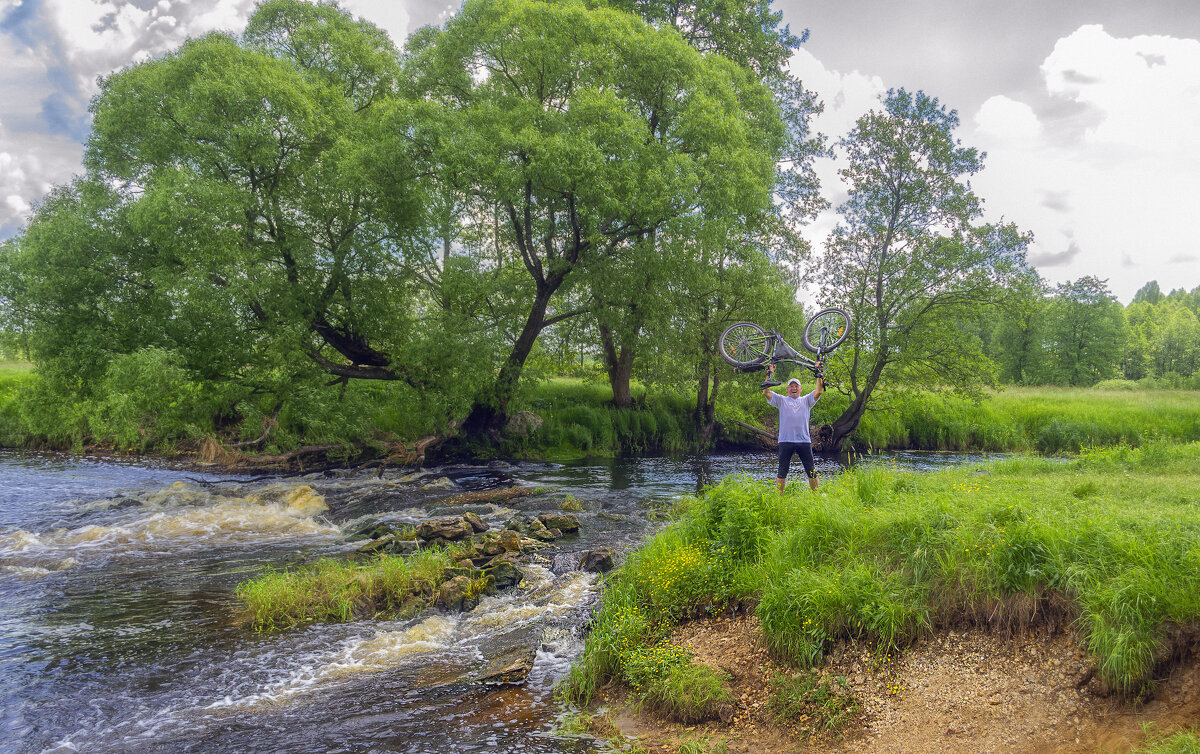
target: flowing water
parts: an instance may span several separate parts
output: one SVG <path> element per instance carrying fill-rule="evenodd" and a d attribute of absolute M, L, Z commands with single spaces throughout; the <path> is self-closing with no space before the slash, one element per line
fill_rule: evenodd
<path fill-rule="evenodd" d="M 501 528 L 517 511 L 497 505 L 445 507 L 438 502 L 455 493 L 515 483 L 553 488 L 585 501 L 581 534 L 559 545 L 569 553 L 604 545 L 624 550 L 642 541 L 673 496 L 692 493 L 731 472 L 773 478 L 775 460 L 766 454 L 455 467 L 375 476 L 342 473 L 266 479 L 207 475 L 141 464 L 50 455 L 0 453 L 0 751 L 407 752 L 489 751 L 581 752 L 598 750 L 596 741 L 555 735 L 558 714 L 551 690 L 582 649 L 582 628 L 599 595 L 596 576 L 551 566 L 550 557 L 524 567 L 526 583 L 459 615 L 430 610 L 411 620 L 312 625 L 272 635 L 256 635 L 237 621 L 235 586 L 265 570 L 353 552 L 342 530 L 368 517 L 398 525 L 469 510 Z M 534 651 L 533 670 L 522 686 L 488 685 L 474 680 L 488 660 Z M 918 468 L 978 462 L 978 455 L 909 453 L 885 456 L 890 462 Z M 844 461 L 818 459 L 821 474 L 837 473 Z"/>

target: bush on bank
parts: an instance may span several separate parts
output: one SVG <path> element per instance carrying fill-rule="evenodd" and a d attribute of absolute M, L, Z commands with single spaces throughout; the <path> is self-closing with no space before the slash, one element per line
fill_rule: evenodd
<path fill-rule="evenodd" d="M 465 413 L 469 394 L 417 393 L 401 383 L 355 381 L 342 390 L 280 375 L 280 388 L 267 397 L 233 383 L 208 383 L 183 368 L 171 352 L 151 348 L 115 358 L 101 382 L 85 391 L 25 369 L 0 370 L 0 447 L 76 449 L 95 444 L 134 452 L 173 452 L 211 435 L 229 443 L 255 441 L 270 427 L 263 441 L 243 447 L 244 451 L 274 454 L 306 445 L 377 443 L 382 447 L 397 439 L 405 441 L 444 431 L 449 417 Z M 542 423 L 529 434 L 507 433 L 488 453 L 518 457 L 571 457 L 633 453 L 674 453 L 700 449 L 687 395 L 665 391 L 648 397 L 644 389 L 637 390 L 634 408 L 613 408 L 609 386 L 576 379 L 554 379 L 531 386 L 511 412 L 534 411 Z"/>
<path fill-rule="evenodd" d="M 871 641 L 881 652 L 897 649 L 945 625 L 974 624 L 1007 631 L 1046 621 L 1075 621 L 1104 681 L 1122 692 L 1136 695 L 1149 685 L 1153 669 L 1200 630 L 1200 444 L 1172 445 L 1159 443 L 1086 451 L 1074 462 L 1027 458 L 994 463 L 984 471 L 952 470 L 921 474 L 879 466 L 858 467 L 825 484 L 816 496 L 799 484 L 780 496 L 770 483 L 731 477 L 689 503 L 674 524 L 654 537 L 612 576 L 584 652 L 562 687 L 569 699 L 586 704 L 610 679 L 632 684 L 637 653 L 666 640 L 675 624 L 736 602 L 756 603 L 765 643 L 776 658 L 803 668 L 819 664 L 835 641 Z"/>

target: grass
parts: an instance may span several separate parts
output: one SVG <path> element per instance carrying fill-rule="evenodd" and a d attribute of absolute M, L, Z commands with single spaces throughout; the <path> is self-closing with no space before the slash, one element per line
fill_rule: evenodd
<path fill-rule="evenodd" d="M 782 721 L 788 721 L 798 724 L 803 732 L 838 731 L 857 714 L 860 706 L 850 690 L 848 682 L 844 676 L 829 679 L 812 670 L 805 670 L 791 675 L 779 675 L 771 680 L 771 693 L 768 700 L 768 708 Z"/>
<path fill-rule="evenodd" d="M 949 394 L 917 391 L 879 395 L 874 407 L 866 414 L 851 440 L 858 448 L 953 450 L 1033 451 L 1045 453 L 1076 453 L 1087 446 L 1127 444 L 1134 447 L 1148 441 L 1163 439 L 1179 442 L 1200 441 L 1200 392 L 1183 390 L 1141 390 L 1039 387 L 1012 387 L 988 392 L 980 402 Z M 770 413 L 754 385 L 726 386 L 723 418 L 759 422 Z M 847 405 L 846 398 L 828 390 L 814 411 L 814 423 L 831 423 Z"/>
<path fill-rule="evenodd" d="M 1145 730 L 1146 738 L 1141 746 L 1131 749 L 1129 754 L 1200 754 L 1200 739 L 1195 730 L 1186 730 L 1177 732 L 1172 735 L 1163 735 L 1149 725 Z"/>
<path fill-rule="evenodd" d="M 0 380 L 11 376 L 27 374 L 33 371 L 33 365 L 31 362 L 15 360 L 6 360 L 0 359 Z"/>
<path fill-rule="evenodd" d="M 624 676 L 641 702 L 666 717 L 684 724 L 692 724 L 717 717 L 719 708 L 734 701 L 733 695 L 728 686 L 729 677 L 695 661 L 684 648 L 665 642 L 652 646 L 634 648 L 625 659 Z"/>
<path fill-rule="evenodd" d="M 235 595 L 244 607 L 243 617 L 254 630 L 262 632 L 282 630 L 307 622 L 344 622 L 382 614 L 403 615 L 421 608 L 434 599 L 437 587 L 451 575 L 455 566 L 453 549 L 425 549 L 408 557 L 382 556 L 364 563 L 330 559 L 322 559 L 298 569 L 282 571 L 268 570 L 260 576 L 237 587 Z"/>
<path fill-rule="evenodd" d="M 552 378 L 532 386 L 516 405 L 514 413 L 522 410 L 535 412 L 542 420 L 541 426 L 524 436 L 507 435 L 498 451 L 501 455 L 543 458 L 569 458 L 637 453 L 675 453 L 699 449 L 702 444 L 696 435 L 691 413 L 694 396 L 667 391 L 649 395 L 643 386 L 635 382 L 631 387 L 634 405 L 628 409 L 611 406 L 612 390 L 607 384 L 575 378 Z"/>
<path fill-rule="evenodd" d="M 1168 663 L 1200 630 L 1200 443 L 1177 445 L 1151 441 L 1138 448 L 1087 449 L 1074 461 L 1021 458 L 991 464 L 986 470 L 955 469 L 923 474 L 878 466 L 850 470 L 824 486 L 820 495 L 799 488 L 780 495 L 769 482 L 730 477 L 687 505 L 674 523 L 651 539 L 611 576 L 584 653 L 562 687 L 567 698 L 586 704 L 602 684 L 612 681 L 635 682 L 641 652 L 662 642 L 676 624 L 735 603 L 756 604 L 765 644 L 776 659 L 802 669 L 819 666 L 835 641 L 870 642 L 882 654 L 899 651 L 916 638 L 947 626 L 970 624 L 1009 632 L 1044 623 L 1075 624 L 1102 677 L 1113 689 L 1134 696 L 1150 689 L 1156 665 Z"/>

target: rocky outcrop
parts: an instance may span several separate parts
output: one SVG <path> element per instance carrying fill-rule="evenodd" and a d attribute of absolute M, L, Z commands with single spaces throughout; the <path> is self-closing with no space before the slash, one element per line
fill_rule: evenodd
<path fill-rule="evenodd" d="M 441 584 L 438 589 L 438 602 L 447 609 L 455 612 L 472 610 L 478 604 L 478 598 L 481 588 L 476 579 L 466 575 L 458 575 Z"/>
<path fill-rule="evenodd" d="M 536 655 L 536 647 L 520 646 L 497 656 L 488 661 L 479 671 L 477 678 L 479 682 L 495 684 L 519 684 L 524 682 L 532 669 Z"/>
<path fill-rule="evenodd" d="M 557 529 L 564 533 L 576 533 L 580 528 L 580 523 L 577 517 L 570 513 L 541 513 L 537 518 L 547 529 L 552 530 Z"/>
<path fill-rule="evenodd" d="M 444 517 L 425 520 L 419 524 L 416 534 L 419 539 L 431 542 L 452 542 L 461 540 L 473 534 L 475 530 L 469 522 L 462 516 Z"/>
<path fill-rule="evenodd" d="M 385 523 L 373 519 L 365 522 L 346 534 L 346 541 L 351 542 L 367 539 L 375 540 L 388 535 L 395 535 L 396 532 L 394 528 Z"/>
<path fill-rule="evenodd" d="M 604 573 L 609 571 L 615 566 L 614 557 L 614 551 L 610 548 L 602 547 L 585 552 L 580 559 L 578 569 L 584 571 L 599 573 Z"/>
<path fill-rule="evenodd" d="M 463 518 L 471 527 L 475 533 L 480 533 L 488 531 L 489 525 L 482 520 L 478 515 L 469 512 L 463 514 Z"/>

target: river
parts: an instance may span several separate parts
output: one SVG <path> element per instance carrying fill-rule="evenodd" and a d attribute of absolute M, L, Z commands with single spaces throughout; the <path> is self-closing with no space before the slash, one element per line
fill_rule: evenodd
<path fill-rule="evenodd" d="M 768 453 L 684 458 L 638 458 L 566 463 L 522 463 L 391 471 L 382 478 L 352 472 L 265 478 L 213 475 L 108 459 L 0 452 L 0 751 L 322 752 L 585 752 L 599 749 L 595 741 L 554 735 L 561 711 L 551 692 L 582 648 L 582 627 L 600 594 L 596 576 L 575 571 L 552 572 L 548 557 L 526 566 L 524 587 L 486 599 L 470 613 L 427 612 L 411 620 L 314 625 L 271 635 L 256 635 L 238 622 L 234 587 L 265 570 L 353 552 L 342 529 L 368 517 L 408 525 L 427 517 L 472 510 L 494 527 L 503 527 L 516 511 L 497 505 L 443 507 L 438 501 L 458 492 L 514 484 L 548 487 L 583 500 L 582 533 L 560 546 L 570 553 L 604 545 L 625 551 L 656 527 L 670 501 L 734 472 L 773 478 L 775 461 Z M 521 686 L 490 686 L 472 681 L 481 662 L 521 647 L 536 647 L 533 671 Z M 981 461 L 975 454 L 897 453 L 872 457 L 919 470 Z M 824 477 L 839 472 L 846 459 L 818 459 Z"/>

